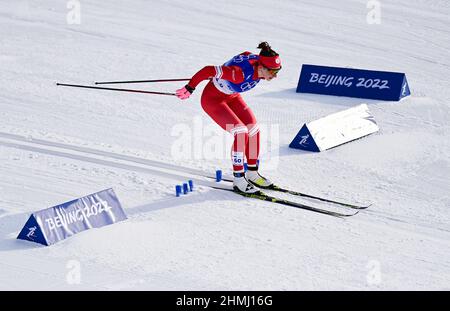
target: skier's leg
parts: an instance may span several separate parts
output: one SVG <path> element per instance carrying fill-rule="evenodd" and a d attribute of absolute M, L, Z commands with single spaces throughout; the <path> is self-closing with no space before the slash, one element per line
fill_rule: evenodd
<path fill-rule="evenodd" d="M 251 109 L 247 105 L 241 96 L 237 95 L 229 102 L 229 106 L 238 117 L 248 128 L 248 142 L 246 150 L 246 154 L 248 169 L 246 173 L 246 178 L 255 185 L 261 188 L 269 188 L 274 184 L 269 179 L 264 177 L 259 174 L 257 161 L 259 157 L 260 147 L 260 135 L 259 126 Z"/>
<path fill-rule="evenodd" d="M 202 95 L 201 102 L 203 110 L 220 126 L 234 136 L 234 140 L 231 153 L 233 166 L 234 182 L 234 187 L 236 190 L 248 193 L 254 193 L 259 191 L 255 188 L 246 180 L 244 172 L 244 157 L 246 150 L 246 146 L 248 142 L 248 130 L 247 128 L 228 105 L 227 101 L 230 97 L 220 93 L 210 82 L 206 87 Z"/>
<path fill-rule="evenodd" d="M 217 90 L 214 85 L 211 83 L 206 86 L 201 98 L 201 104 L 204 111 L 220 126 L 234 136 L 234 140 L 232 150 L 233 172 L 244 172 L 244 158 L 248 136 L 248 129 L 233 111 L 227 104 L 227 100 L 231 97 L 226 95 Z"/>
<path fill-rule="evenodd" d="M 259 157 L 260 145 L 260 137 L 259 126 L 255 116 L 251 109 L 245 102 L 241 96 L 238 93 L 236 97 L 235 95 L 228 103 L 229 106 L 237 116 L 246 126 L 248 130 L 248 142 L 246 146 L 246 153 L 247 163 L 249 167 L 254 167 L 257 165 L 257 161 Z"/>

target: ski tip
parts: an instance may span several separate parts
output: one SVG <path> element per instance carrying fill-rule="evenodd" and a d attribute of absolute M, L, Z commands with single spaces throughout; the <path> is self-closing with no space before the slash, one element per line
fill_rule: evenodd
<path fill-rule="evenodd" d="M 363 206 L 353 207 L 353 209 L 362 210 L 364 210 L 372 206 L 373 205 L 371 202 L 371 204 Z"/>
<path fill-rule="evenodd" d="M 347 217 L 354 216 L 358 214 L 360 211 L 356 211 L 355 213 L 351 214 L 347 214 L 346 218 Z"/>
<path fill-rule="evenodd" d="M 357 215 L 360 211 L 358 210 L 352 213 L 346 214 L 348 213 L 341 213 L 339 212 L 333 213 L 333 216 L 335 216 L 339 218 L 346 218 L 351 217 Z"/>

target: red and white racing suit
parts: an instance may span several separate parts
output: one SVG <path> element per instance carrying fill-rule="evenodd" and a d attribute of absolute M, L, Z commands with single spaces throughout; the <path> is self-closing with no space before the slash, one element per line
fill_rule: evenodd
<path fill-rule="evenodd" d="M 232 148 L 232 155 L 233 170 L 235 173 L 244 172 L 244 155 L 249 166 L 256 166 L 259 155 L 260 143 L 260 131 L 255 116 L 250 108 L 245 102 L 239 92 L 233 92 L 224 88 L 219 82 L 223 80 L 236 84 L 240 84 L 245 80 L 244 71 L 240 66 L 206 66 L 195 74 L 187 84 L 194 88 L 203 80 L 212 79 L 208 83 L 203 91 L 201 98 L 201 105 L 204 111 L 220 126 L 234 136 L 234 140 Z M 259 81 L 256 70 L 253 70 L 253 80 Z M 248 62 L 254 67 L 256 60 L 252 59 Z M 250 54 L 248 51 L 239 55 L 246 55 Z"/>

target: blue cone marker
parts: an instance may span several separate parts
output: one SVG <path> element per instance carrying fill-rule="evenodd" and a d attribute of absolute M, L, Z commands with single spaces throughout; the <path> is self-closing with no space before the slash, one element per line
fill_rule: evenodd
<path fill-rule="evenodd" d="M 182 192 L 182 188 L 181 185 L 176 185 L 176 197 L 179 197 L 180 196 Z"/>
<path fill-rule="evenodd" d="M 222 179 L 222 171 L 220 170 L 216 170 L 216 182 L 220 182 Z"/>
<path fill-rule="evenodd" d="M 192 192 L 194 188 L 193 181 L 194 180 L 190 180 L 188 181 L 189 187 L 189 191 L 191 191 Z"/>
<path fill-rule="evenodd" d="M 186 194 L 187 194 L 189 190 L 188 189 L 188 184 L 187 183 L 183 183 L 183 193 Z"/>

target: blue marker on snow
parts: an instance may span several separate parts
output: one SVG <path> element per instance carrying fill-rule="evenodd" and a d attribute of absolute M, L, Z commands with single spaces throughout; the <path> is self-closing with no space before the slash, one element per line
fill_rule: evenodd
<path fill-rule="evenodd" d="M 216 182 L 220 182 L 222 179 L 222 171 L 220 170 L 216 170 Z"/>
<path fill-rule="evenodd" d="M 193 182 L 193 180 L 189 180 L 188 182 L 189 186 L 189 191 L 191 191 L 192 192 L 194 187 Z"/>
<path fill-rule="evenodd" d="M 176 185 L 176 197 L 179 197 L 180 196 L 182 192 L 182 188 L 181 185 Z"/>
<path fill-rule="evenodd" d="M 187 183 L 183 183 L 183 193 L 186 194 L 187 194 L 189 190 L 188 189 L 188 184 Z"/>

